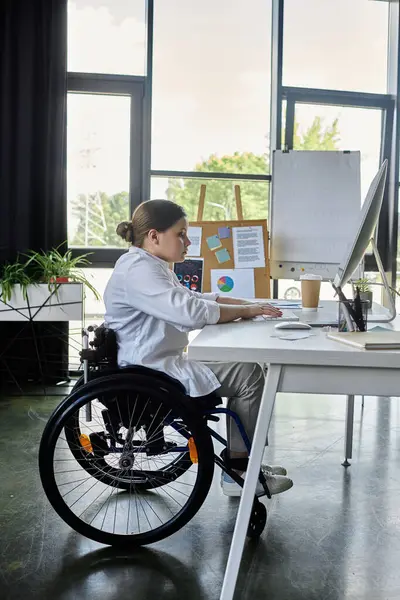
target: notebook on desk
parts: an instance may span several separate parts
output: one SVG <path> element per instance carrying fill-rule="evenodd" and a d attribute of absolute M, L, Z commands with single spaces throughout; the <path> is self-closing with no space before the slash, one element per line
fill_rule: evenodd
<path fill-rule="evenodd" d="M 391 350 L 400 349 L 400 332 L 389 330 L 388 331 L 370 332 L 350 332 L 328 333 L 327 338 L 361 349 L 370 350 Z"/>

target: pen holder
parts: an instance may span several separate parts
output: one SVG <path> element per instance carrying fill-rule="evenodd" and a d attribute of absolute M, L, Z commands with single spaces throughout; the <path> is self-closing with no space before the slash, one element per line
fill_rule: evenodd
<path fill-rule="evenodd" d="M 338 327 L 338 331 L 341 332 L 349 331 L 348 322 L 349 318 L 354 331 L 359 331 L 359 328 L 350 314 L 346 315 L 345 306 L 352 308 L 354 311 L 354 300 L 348 300 L 344 301 L 339 301 Z M 369 304 L 367 300 L 360 300 L 362 315 L 365 325 L 366 330 L 367 328 L 367 321 Z"/>

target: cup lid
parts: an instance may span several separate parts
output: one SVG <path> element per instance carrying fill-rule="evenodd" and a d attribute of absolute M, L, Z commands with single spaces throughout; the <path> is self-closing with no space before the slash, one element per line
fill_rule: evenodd
<path fill-rule="evenodd" d="M 317 280 L 322 281 L 322 276 L 314 274 L 303 274 L 300 276 L 300 280 Z"/>

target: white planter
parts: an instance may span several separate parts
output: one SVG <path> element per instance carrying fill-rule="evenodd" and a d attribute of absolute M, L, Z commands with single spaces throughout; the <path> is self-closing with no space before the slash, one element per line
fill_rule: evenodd
<path fill-rule="evenodd" d="M 22 293 L 21 287 L 18 285 L 14 287 L 12 296 L 9 302 L 4 302 L 0 295 L 0 321 L 25 321 L 31 319 L 35 321 L 75 321 L 83 320 L 83 284 L 79 283 L 61 283 L 51 287 L 50 291 L 47 284 L 32 285 L 28 287 L 27 294 L 27 299 L 25 299 Z"/>

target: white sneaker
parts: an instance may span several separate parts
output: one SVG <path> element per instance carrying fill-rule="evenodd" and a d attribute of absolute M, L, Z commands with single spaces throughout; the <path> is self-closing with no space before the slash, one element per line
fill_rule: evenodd
<path fill-rule="evenodd" d="M 264 468 L 263 470 L 267 485 L 271 495 L 279 494 L 289 489 L 293 486 L 293 481 L 288 477 L 280 475 L 275 475 L 270 472 L 264 472 Z M 223 471 L 221 475 L 221 485 L 224 495 L 232 497 L 241 497 L 242 489 L 228 474 Z M 256 496 L 262 496 L 266 494 L 261 483 L 258 481 L 256 489 Z"/>

